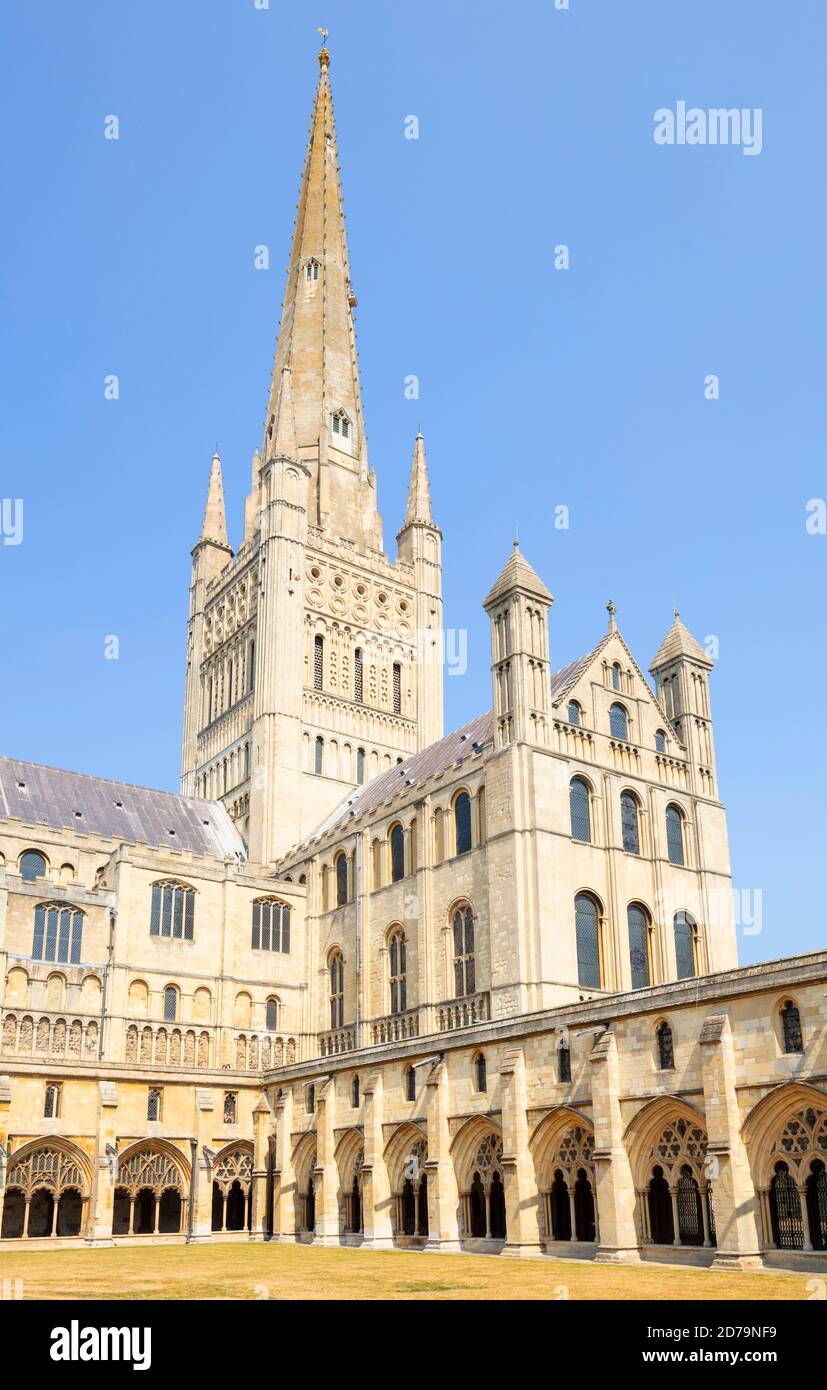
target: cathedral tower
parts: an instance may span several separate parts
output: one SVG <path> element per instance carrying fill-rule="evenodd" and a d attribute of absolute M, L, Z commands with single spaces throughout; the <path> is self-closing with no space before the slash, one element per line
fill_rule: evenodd
<path fill-rule="evenodd" d="M 441 534 L 433 519 L 422 435 L 416 439 L 406 516 L 399 536 L 396 562 L 385 555 L 374 471 L 369 468 L 353 316 L 356 304 L 350 276 L 329 75 L 330 57 L 323 47 L 301 188 L 261 450 L 254 453 L 242 544 L 234 557 L 224 531 L 195 548 L 194 555 L 181 787 L 186 792 L 224 799 L 257 861 L 270 862 L 313 831 L 353 788 L 443 735 Z"/>

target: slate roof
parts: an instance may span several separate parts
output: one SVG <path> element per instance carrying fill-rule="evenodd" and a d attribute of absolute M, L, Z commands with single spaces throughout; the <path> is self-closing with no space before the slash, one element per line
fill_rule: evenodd
<path fill-rule="evenodd" d="M 494 728 L 493 712 L 488 712 L 422 750 L 409 756 L 403 762 L 380 774 L 351 793 L 318 828 L 310 838 L 314 840 L 340 824 L 375 808 L 384 801 L 396 796 L 399 791 L 408 785 L 422 782 L 435 773 L 448 770 L 460 760 L 475 756 L 493 742 Z"/>
<path fill-rule="evenodd" d="M 133 785 L 0 756 L 0 818 L 18 817 L 22 822 L 100 835 L 128 843 L 145 842 L 152 846 L 189 851 L 222 859 L 245 855 L 243 842 L 223 804 Z"/>

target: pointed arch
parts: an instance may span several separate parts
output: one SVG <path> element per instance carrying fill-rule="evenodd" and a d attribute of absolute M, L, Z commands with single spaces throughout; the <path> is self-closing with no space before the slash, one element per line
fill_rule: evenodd
<path fill-rule="evenodd" d="M 788 1081 L 775 1087 L 757 1102 L 745 1119 L 741 1132 L 747 1151 L 756 1187 L 762 1189 L 768 1186 L 776 1160 L 785 1160 L 794 1174 L 808 1174 L 811 1160 L 819 1158 L 827 1163 L 827 1092 L 806 1082 Z M 804 1119 L 800 1139 L 790 1134 L 785 1140 L 789 1148 L 781 1148 L 788 1124 L 809 1113 L 813 1113 L 815 1124 Z M 804 1128 L 808 1131 L 805 1144 Z"/>
<path fill-rule="evenodd" d="M 78 1188 L 84 1198 L 89 1196 L 92 1182 L 93 1166 L 89 1155 L 74 1142 L 61 1136 L 48 1135 L 33 1139 L 20 1146 L 9 1157 L 6 1178 L 6 1189 L 17 1187 L 32 1194 L 42 1188 L 58 1193 L 69 1187 Z"/>
<path fill-rule="evenodd" d="M 424 1128 L 410 1122 L 403 1122 L 393 1131 L 384 1148 L 383 1157 L 387 1169 L 391 1193 L 396 1194 L 401 1193 L 405 1178 L 405 1169 L 411 1157 L 416 1156 L 420 1164 L 424 1164 L 427 1157 L 427 1136 Z"/>
<path fill-rule="evenodd" d="M 183 1197 L 189 1192 L 191 1165 L 180 1150 L 172 1143 L 162 1138 L 136 1140 L 118 1155 L 116 1186 L 136 1190 L 145 1187 L 160 1190 L 166 1187 L 177 1187 Z"/>
<path fill-rule="evenodd" d="M 707 1146 L 706 1118 L 703 1112 L 685 1099 L 674 1096 L 660 1096 L 645 1104 L 636 1114 L 627 1126 L 624 1137 L 636 1186 L 641 1191 L 648 1185 L 654 1165 L 658 1165 L 665 1170 L 677 1169 L 689 1159 L 692 1167 L 702 1171 Z M 680 1152 L 665 1158 L 654 1151 L 666 1128 L 679 1121 L 688 1128 L 678 1140 Z M 690 1130 L 696 1132 L 693 1137 L 686 1138 Z"/>
<path fill-rule="evenodd" d="M 502 1130 L 489 1116 L 477 1115 L 466 1120 L 454 1137 L 449 1147 L 449 1152 L 453 1160 L 460 1189 L 465 1191 L 470 1187 L 480 1146 L 491 1135 L 502 1142 Z"/>

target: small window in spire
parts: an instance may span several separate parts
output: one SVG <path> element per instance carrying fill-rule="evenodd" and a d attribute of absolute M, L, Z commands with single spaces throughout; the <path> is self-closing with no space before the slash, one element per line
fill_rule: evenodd
<path fill-rule="evenodd" d="M 318 281 L 320 266 L 318 260 L 310 260 L 306 263 L 305 270 L 305 276 L 307 281 Z"/>
<path fill-rule="evenodd" d="M 333 433 L 344 439 L 350 438 L 350 422 L 344 411 L 340 410 L 335 412 L 332 418 L 332 423 Z"/>

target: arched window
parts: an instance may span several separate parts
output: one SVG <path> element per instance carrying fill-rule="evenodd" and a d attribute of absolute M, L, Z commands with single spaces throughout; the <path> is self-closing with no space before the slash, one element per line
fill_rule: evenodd
<path fill-rule="evenodd" d="M 792 1000 L 787 1000 L 782 1006 L 780 1012 L 783 1037 L 783 1049 L 785 1054 L 799 1054 L 804 1052 L 803 1037 L 799 1010 Z"/>
<path fill-rule="evenodd" d="M 45 858 L 39 851 L 27 850 L 22 854 L 19 864 L 19 872 L 23 882 L 33 882 L 47 874 L 47 862 Z"/>
<path fill-rule="evenodd" d="M 356 778 L 357 784 L 362 785 L 365 779 L 365 749 L 361 747 L 357 749 L 356 766 Z"/>
<path fill-rule="evenodd" d="M 590 790 L 588 785 L 582 778 L 574 777 L 570 784 L 570 813 L 571 835 L 576 840 L 587 843 L 591 843 Z"/>
<path fill-rule="evenodd" d="M 350 422 L 344 411 L 338 411 L 334 413 L 332 421 L 334 435 L 339 435 L 342 439 L 347 439 L 350 434 Z"/>
<path fill-rule="evenodd" d="M 290 923 L 291 911 L 288 905 L 277 900 L 264 898 L 255 900 L 252 907 L 252 930 L 251 949 L 286 953 L 290 952 Z"/>
<path fill-rule="evenodd" d="M 406 1101 L 411 1102 L 415 1101 L 416 1097 L 416 1076 L 414 1067 L 410 1065 L 406 1067 L 404 1074 L 404 1091 Z"/>
<path fill-rule="evenodd" d="M 401 665 L 398 663 L 394 663 L 392 669 L 392 693 L 393 711 L 396 715 L 401 714 Z"/>
<path fill-rule="evenodd" d="M 147 1121 L 159 1121 L 161 1118 L 161 1110 L 162 1092 L 161 1088 L 150 1088 L 148 1093 L 147 1110 Z"/>
<path fill-rule="evenodd" d="M 487 1066 L 485 1056 L 481 1051 L 475 1057 L 473 1066 L 474 1072 L 474 1082 L 476 1091 L 482 1093 L 487 1092 Z"/>
<path fill-rule="evenodd" d="M 403 1013 L 407 1007 L 407 978 L 406 941 L 403 929 L 394 929 L 389 942 L 389 958 L 390 980 L 391 1014 Z"/>
<path fill-rule="evenodd" d="M 44 1114 L 44 1118 L 49 1119 L 57 1119 L 59 1116 L 60 1086 L 57 1084 L 48 1084 L 45 1091 Z"/>
<path fill-rule="evenodd" d="M 266 1030 L 273 1032 L 278 1030 L 278 1001 L 275 997 L 271 997 L 266 1000 L 265 1017 L 265 1024 Z"/>
<path fill-rule="evenodd" d="M 404 831 L 402 825 L 398 823 L 391 828 L 389 835 L 391 862 L 391 881 L 396 882 L 405 877 L 404 852 Z"/>
<path fill-rule="evenodd" d="M 163 994 L 163 1017 L 166 1022 L 175 1021 L 178 1014 L 178 991 L 175 986 L 169 985 L 165 987 Z"/>
<path fill-rule="evenodd" d="M 637 855 L 640 853 L 639 816 L 639 804 L 634 794 L 627 791 L 622 793 L 620 798 L 621 812 L 622 844 L 625 852 Z"/>
<path fill-rule="evenodd" d="M 679 807 L 671 803 L 666 810 L 666 825 L 668 858 L 670 863 L 680 866 L 685 866 L 684 839 L 684 817 Z"/>
<path fill-rule="evenodd" d="M 33 960 L 71 964 L 79 964 L 81 960 L 84 913 L 61 903 L 48 903 L 36 905 L 32 953 Z"/>
<path fill-rule="evenodd" d="M 225 1125 L 235 1125 L 237 1122 L 237 1108 L 238 1092 L 225 1092 L 224 1098 L 223 1117 Z"/>
<path fill-rule="evenodd" d="M 344 1011 L 344 982 L 343 959 L 341 951 L 337 950 L 332 953 L 329 961 L 330 983 L 330 1025 L 332 1029 L 343 1027 Z"/>
<path fill-rule="evenodd" d="M 463 791 L 456 798 L 454 804 L 454 818 L 456 854 L 461 855 L 470 851 L 472 847 L 471 816 L 471 806 L 469 794 Z"/>
<path fill-rule="evenodd" d="M 474 922 L 472 909 L 467 905 L 455 909 L 453 920 L 453 937 L 455 984 L 455 996 L 459 998 L 474 994 L 475 990 Z"/>
<path fill-rule="evenodd" d="M 317 260 L 311 259 L 306 263 L 305 270 L 305 277 L 308 282 L 318 281 L 319 275 L 320 265 Z"/>
<path fill-rule="evenodd" d="M 336 857 L 335 861 L 336 883 L 336 896 L 337 906 L 344 906 L 348 901 L 348 860 L 345 851 L 340 851 Z"/>
<path fill-rule="evenodd" d="M 697 974 L 697 926 L 692 915 L 682 911 L 675 914 L 673 921 L 677 972 L 677 979 L 692 978 Z"/>
<path fill-rule="evenodd" d="M 311 1083 L 306 1087 L 306 1109 L 307 1113 L 314 1113 L 315 1109 L 315 1085 Z"/>
<path fill-rule="evenodd" d="M 575 918 L 578 973 L 578 982 L 583 988 L 598 989 L 602 988 L 601 948 L 600 941 L 600 912 L 597 902 L 590 894 L 580 893 L 575 898 Z"/>
<path fill-rule="evenodd" d="M 351 1086 L 351 1104 L 352 1108 L 358 1108 L 360 1104 L 360 1079 L 358 1074 L 353 1076 Z"/>
<path fill-rule="evenodd" d="M 558 1081 L 561 1083 L 571 1083 L 571 1056 L 569 1042 L 562 1041 L 557 1049 L 558 1067 Z"/>
<path fill-rule="evenodd" d="M 189 885 L 169 881 L 153 883 L 152 888 L 150 935 L 175 939 L 194 940 L 194 909 L 195 891 Z"/>
<path fill-rule="evenodd" d="M 622 673 L 620 663 L 614 663 L 611 669 L 611 681 L 613 690 L 620 691 L 622 687 L 621 683 L 622 679 Z"/>
<path fill-rule="evenodd" d="M 675 1066 L 674 1060 L 673 1037 L 670 1025 L 664 1021 L 658 1027 L 656 1033 L 658 1064 L 660 1070 L 673 1070 Z"/>
<path fill-rule="evenodd" d="M 356 648 L 354 656 L 354 700 L 358 703 L 363 703 L 364 687 L 364 676 L 363 653 L 361 648 Z"/>
<path fill-rule="evenodd" d="M 581 722 L 581 708 L 577 701 L 571 701 L 568 703 L 567 714 L 568 722 L 575 726 L 579 726 Z"/>
<path fill-rule="evenodd" d="M 666 737 L 665 733 L 662 729 L 658 729 L 655 734 L 655 746 L 656 752 L 662 754 L 666 753 Z"/>
<path fill-rule="evenodd" d="M 648 912 L 639 904 L 633 903 L 628 906 L 627 917 L 632 984 L 633 989 L 648 987 L 651 982 L 650 955 L 650 928 Z"/>
<path fill-rule="evenodd" d="M 629 737 L 628 716 L 625 707 L 618 703 L 613 703 L 610 708 L 610 732 L 612 737 L 626 741 L 628 741 Z"/>
<path fill-rule="evenodd" d="M 324 666 L 324 637 L 318 633 L 314 639 L 314 689 L 320 692 L 323 688 Z"/>
<path fill-rule="evenodd" d="M 314 769 L 315 775 L 321 775 L 323 770 L 324 740 L 322 736 L 317 736 L 315 740 Z"/>

